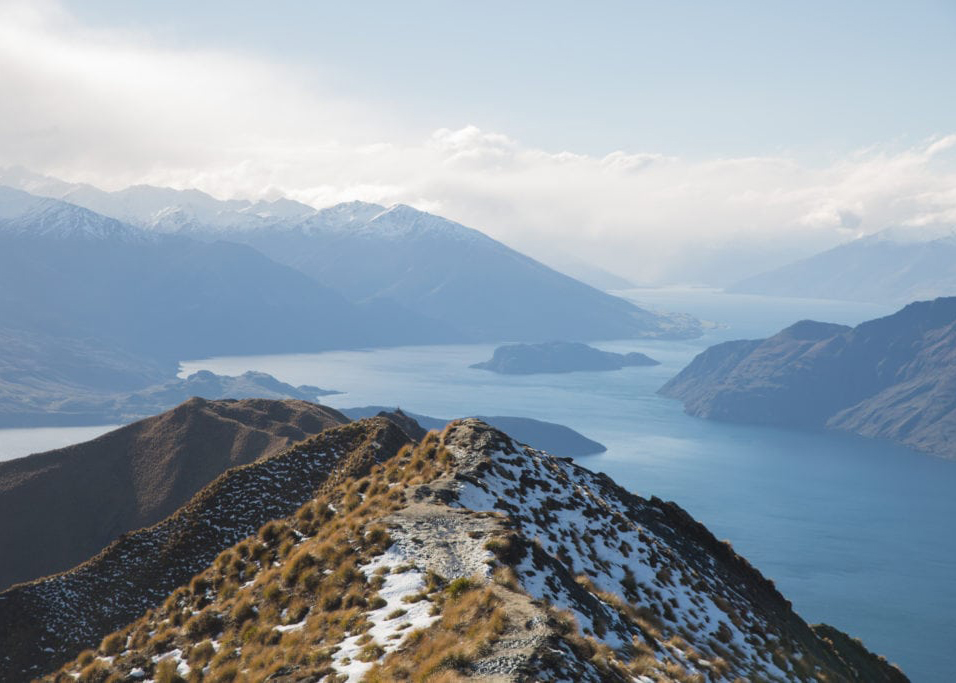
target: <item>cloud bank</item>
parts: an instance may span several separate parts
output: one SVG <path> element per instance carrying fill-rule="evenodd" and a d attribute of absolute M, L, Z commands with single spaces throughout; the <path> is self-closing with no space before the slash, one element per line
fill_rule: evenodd
<path fill-rule="evenodd" d="M 7 1 L 0 6 L 0 166 L 19 165 L 63 178 L 113 189 L 136 183 L 197 187 L 219 197 L 291 197 L 320 207 L 353 198 L 384 203 L 403 202 L 453 218 L 546 260 L 558 261 L 571 254 L 641 282 L 726 282 L 886 227 L 956 223 L 956 134 L 942 135 L 914 147 L 877 145 L 824 163 L 810 164 L 785 156 L 685 160 L 668 154 L 616 151 L 600 156 L 531 148 L 505 134 L 459 124 L 428 133 L 390 115 L 384 98 L 349 101 L 322 87 L 322 72 L 272 63 L 251 55 L 165 47 L 149 35 L 97 30 L 79 24 L 55 3 Z"/>

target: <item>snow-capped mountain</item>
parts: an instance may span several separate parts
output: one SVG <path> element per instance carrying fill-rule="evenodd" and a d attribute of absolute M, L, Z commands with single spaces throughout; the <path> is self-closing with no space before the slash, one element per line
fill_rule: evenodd
<path fill-rule="evenodd" d="M 0 595 L 0 623 L 17 627 L 0 631 L 0 677 L 58 673 L 62 676 L 138 678 L 202 675 L 216 681 L 242 671 L 249 680 L 422 680 L 441 672 L 443 680 L 550 681 L 847 681 L 871 683 L 907 681 L 902 673 L 835 628 L 807 625 L 762 575 L 675 504 L 629 494 L 606 477 L 519 444 L 476 419 L 455 422 L 412 447 L 398 423 L 381 416 L 332 429 L 288 451 L 224 473 L 165 522 L 122 538 L 92 560 L 64 574 L 14 587 Z"/>
<path fill-rule="evenodd" d="M 250 246 L 223 241 L 206 241 L 141 229 L 64 201 L 32 196 L 17 190 L 0 189 L 0 291 L 11 293 L 0 297 L 0 326 L 55 337 L 85 337 L 166 363 L 212 354 L 300 351 L 463 340 L 445 324 L 426 319 L 392 302 L 378 300 L 354 303 L 337 291 L 285 265 L 276 262 Z"/>
<path fill-rule="evenodd" d="M 156 242 L 156 235 L 67 202 L 38 197 L 9 188 L 0 187 L 0 231 L 4 236 L 33 239 L 84 240 L 134 242 Z"/>
<path fill-rule="evenodd" d="M 678 338 L 700 336 L 700 323 L 688 316 L 669 316 L 651 312 L 564 275 L 482 233 L 453 221 L 401 204 L 388 207 L 355 201 L 319 210 L 287 200 L 254 203 L 244 200 L 218 200 L 200 191 L 138 186 L 108 193 L 89 186 L 71 186 L 69 191 L 54 183 L 48 185 L 68 201 L 142 228 L 191 236 L 205 241 L 225 240 L 248 244 L 277 262 L 296 269 L 324 285 L 338 290 L 354 301 L 391 300 L 413 313 L 442 323 L 469 341 L 547 341 L 557 339 L 581 341 L 633 337 Z M 42 180 L 18 178 L 21 183 L 44 188 Z"/>

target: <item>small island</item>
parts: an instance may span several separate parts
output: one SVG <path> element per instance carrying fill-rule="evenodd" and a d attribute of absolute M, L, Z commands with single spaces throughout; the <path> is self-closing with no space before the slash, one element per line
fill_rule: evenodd
<path fill-rule="evenodd" d="M 488 370 L 502 374 L 562 373 L 580 371 L 606 371 L 617 370 L 630 366 L 659 366 L 659 362 L 642 353 L 634 352 L 623 354 L 599 350 L 584 343 L 566 342 L 548 342 L 535 344 L 511 344 L 498 347 L 490 360 L 474 364 L 469 367 Z"/>

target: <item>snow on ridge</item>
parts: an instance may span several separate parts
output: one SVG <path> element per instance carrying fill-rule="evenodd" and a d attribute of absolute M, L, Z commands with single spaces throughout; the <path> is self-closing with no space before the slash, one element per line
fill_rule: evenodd
<path fill-rule="evenodd" d="M 769 680 L 787 680 L 788 676 L 774 665 L 767 648 L 757 647 L 760 633 L 768 631 L 767 619 L 750 611 L 746 599 L 716 571 L 705 572 L 702 563 L 695 566 L 670 547 L 669 541 L 634 521 L 633 502 L 620 499 L 605 477 L 507 439 L 485 450 L 488 465 L 458 481 L 457 505 L 475 511 L 499 511 L 515 520 L 518 532 L 537 546 L 515 567 L 522 585 L 532 596 L 572 612 L 583 631 L 616 650 L 626 645 L 632 636 L 644 637 L 599 595 L 611 595 L 630 603 L 657 605 L 666 629 L 657 646 L 691 672 L 708 674 L 707 667 L 688 660 L 680 650 L 665 644 L 667 635 L 690 631 L 696 635 L 694 647 L 711 659 L 717 656 L 705 646 L 710 639 L 734 646 L 740 660 Z M 598 605 L 583 603 L 574 589 L 555 579 L 556 566 L 563 566 L 574 575 L 588 577 L 584 587 L 600 600 Z M 461 461 L 475 458 L 472 452 L 452 442 L 448 448 Z"/>

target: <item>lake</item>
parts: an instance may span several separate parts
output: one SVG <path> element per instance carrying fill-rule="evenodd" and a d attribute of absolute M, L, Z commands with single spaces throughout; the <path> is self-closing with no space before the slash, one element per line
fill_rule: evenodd
<path fill-rule="evenodd" d="M 97 426 L 25 428 L 10 428 L 0 429 L 0 461 L 8 460 L 91 440 L 118 427 L 120 425 L 99 425 Z"/>
<path fill-rule="evenodd" d="M 265 371 L 291 384 L 311 384 L 347 392 L 322 399 L 330 406 L 394 405 L 423 414 L 447 418 L 476 414 L 525 416 L 563 423 L 608 446 L 607 453 L 578 459 L 584 466 L 605 472 L 632 492 L 675 500 L 774 581 L 806 621 L 831 623 L 900 665 L 913 681 L 947 682 L 952 680 L 952 648 L 956 640 L 956 532 L 956 463 L 888 444 L 835 434 L 816 434 L 711 422 L 685 416 L 678 402 L 656 396 L 656 390 L 706 346 L 729 339 L 764 337 L 804 317 L 851 324 L 892 312 L 890 308 L 852 303 L 730 295 L 705 289 L 677 288 L 665 290 L 631 290 L 620 293 L 654 309 L 683 311 L 720 324 L 700 339 L 687 341 L 611 341 L 594 344 L 606 350 L 645 352 L 663 365 L 610 372 L 506 377 L 467 367 L 491 356 L 493 345 L 419 347 L 297 355 L 216 358 L 182 363 L 183 376 L 201 369 L 232 375 L 249 370 Z M 51 430 L 0 430 L 0 454 L 5 432 L 45 432 Z"/>

